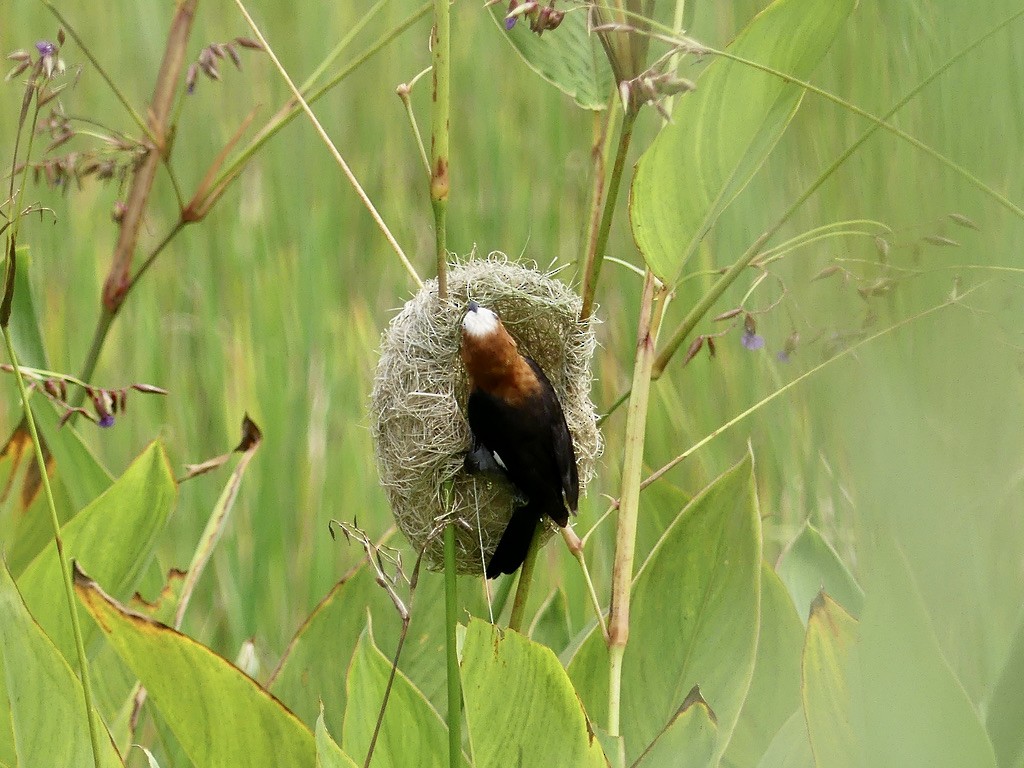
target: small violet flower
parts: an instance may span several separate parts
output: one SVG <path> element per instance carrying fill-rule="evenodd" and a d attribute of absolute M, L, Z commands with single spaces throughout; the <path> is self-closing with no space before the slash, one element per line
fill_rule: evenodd
<path fill-rule="evenodd" d="M 115 421 L 115 417 L 110 413 L 106 413 L 100 418 L 97 425 L 103 428 L 107 428 L 113 426 Z"/>
<path fill-rule="evenodd" d="M 49 56 L 53 56 L 56 52 L 56 46 L 50 42 L 45 40 L 41 40 L 36 42 L 35 46 L 40 55 L 44 57 Z"/>
<path fill-rule="evenodd" d="M 756 333 L 756 321 L 752 315 L 747 314 L 744 319 L 744 330 L 741 341 L 742 345 L 747 349 L 752 351 L 762 349 L 765 345 L 765 339 Z"/>
<path fill-rule="evenodd" d="M 742 337 L 741 342 L 745 348 L 752 351 L 762 349 L 765 345 L 765 339 L 761 336 L 755 333 L 745 330 Z"/>

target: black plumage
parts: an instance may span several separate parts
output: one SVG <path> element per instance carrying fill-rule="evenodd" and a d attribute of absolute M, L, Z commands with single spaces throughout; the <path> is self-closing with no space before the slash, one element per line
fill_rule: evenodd
<path fill-rule="evenodd" d="M 579 486 L 574 447 L 564 414 L 553 387 L 541 368 L 531 359 L 519 353 L 515 343 L 494 314 L 471 303 L 467 316 L 475 312 L 489 313 L 481 324 L 464 322 L 462 355 L 470 377 L 470 390 L 467 416 L 476 444 L 467 456 L 467 466 L 486 469 L 491 464 L 480 450 L 481 444 L 493 457 L 494 464 L 503 470 L 525 503 L 516 508 L 486 568 L 486 576 L 493 578 L 503 573 L 513 573 L 523 562 L 539 521 L 546 515 L 563 528 L 578 506 Z"/>

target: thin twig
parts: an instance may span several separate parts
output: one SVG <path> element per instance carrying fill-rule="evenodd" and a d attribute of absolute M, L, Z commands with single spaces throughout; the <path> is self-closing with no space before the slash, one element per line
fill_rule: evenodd
<path fill-rule="evenodd" d="M 235 0 L 236 5 L 292 92 L 294 97 L 313 125 L 315 130 L 327 147 L 374 221 L 418 288 L 422 288 L 423 284 L 411 263 L 356 177 L 322 126 L 301 92 L 294 83 L 241 0 Z"/>

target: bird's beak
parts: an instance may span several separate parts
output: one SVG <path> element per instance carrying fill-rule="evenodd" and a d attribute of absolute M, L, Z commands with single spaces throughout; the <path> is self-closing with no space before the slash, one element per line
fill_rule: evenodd
<path fill-rule="evenodd" d="M 467 305 L 467 312 L 474 312 L 479 309 L 479 304 L 471 299 Z"/>

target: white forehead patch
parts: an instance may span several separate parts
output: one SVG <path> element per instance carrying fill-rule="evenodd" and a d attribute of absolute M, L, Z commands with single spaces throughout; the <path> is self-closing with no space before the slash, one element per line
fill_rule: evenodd
<path fill-rule="evenodd" d="M 463 319 L 462 326 L 465 333 L 473 337 L 482 337 L 493 333 L 498 329 L 499 323 L 497 315 L 492 311 L 486 308 L 479 306 L 467 311 Z"/>

